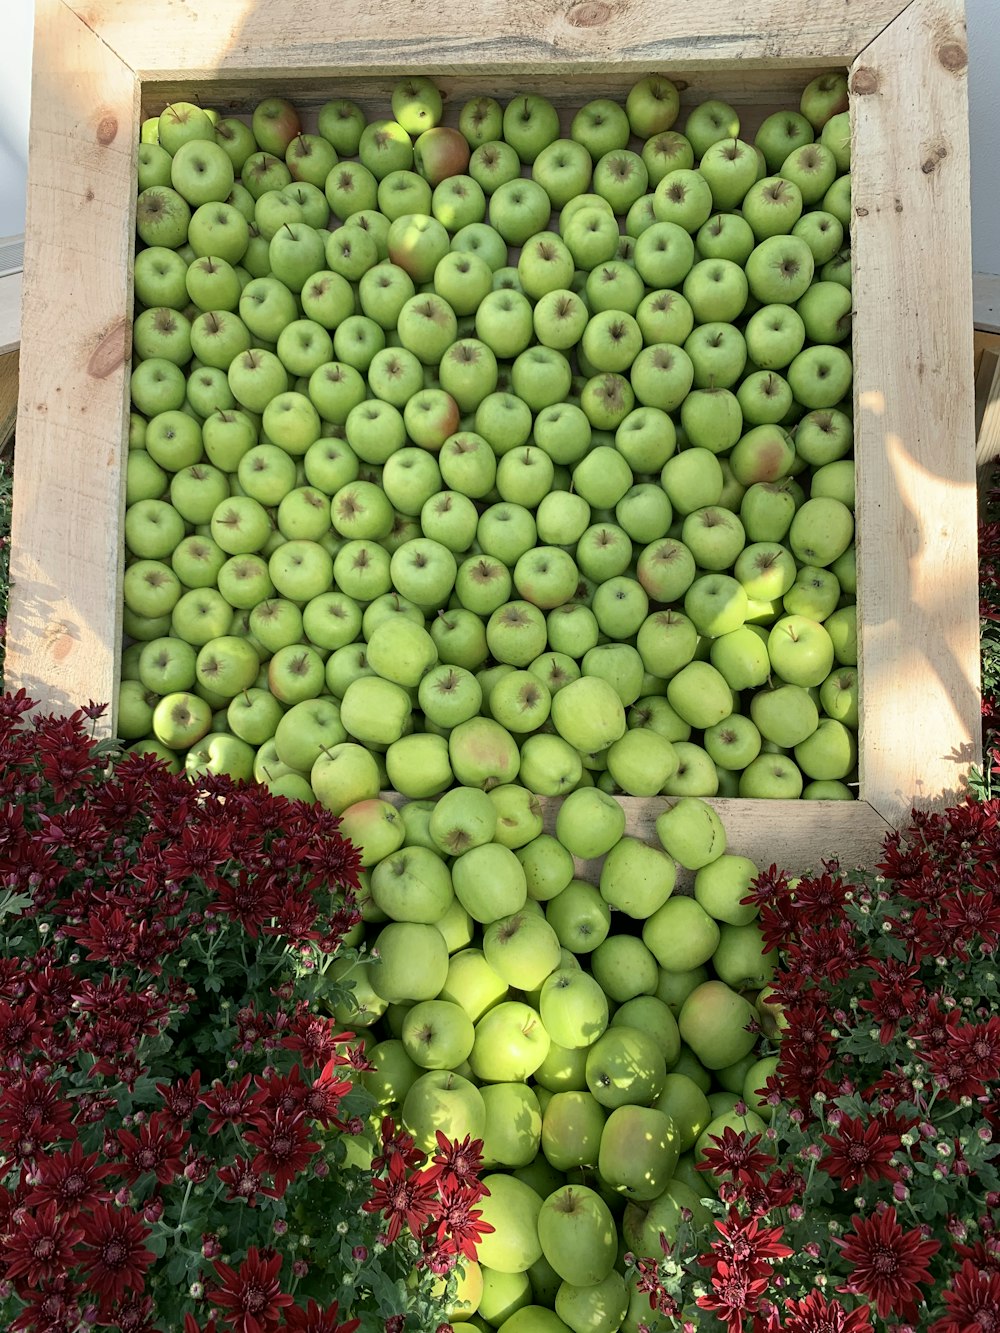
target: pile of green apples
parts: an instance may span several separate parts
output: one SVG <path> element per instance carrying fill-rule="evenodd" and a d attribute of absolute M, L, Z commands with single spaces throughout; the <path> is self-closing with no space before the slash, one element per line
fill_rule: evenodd
<path fill-rule="evenodd" d="M 267 98 L 246 121 L 177 102 L 142 127 L 136 211 L 134 358 L 125 522 L 124 631 L 118 734 L 188 772 L 219 771 L 342 811 L 387 789 L 418 801 L 464 786 L 559 798 L 593 787 L 611 795 L 851 799 L 858 722 L 851 403 L 850 133 L 845 76 L 831 73 L 808 84 L 798 109 L 768 116 L 748 143 L 734 108 L 714 99 L 691 108 L 678 132 L 679 93 L 666 77 L 643 78 L 621 103 L 601 97 L 562 117 L 544 96 L 475 97 L 447 116 L 440 91 L 424 76 L 399 81 L 380 120 L 341 98 L 320 108 L 313 133 L 286 99 Z"/>
<path fill-rule="evenodd" d="M 543 831 L 540 803 L 511 785 L 490 790 L 456 787 L 436 800 L 406 802 L 400 809 L 376 797 L 345 815 L 346 830 L 362 851 L 363 919 L 350 940 L 369 949 L 359 960 L 333 960 L 330 979 L 353 988 L 351 1002 L 331 1004 L 336 1019 L 362 1034 L 370 1070 L 360 1076 L 378 1105 L 366 1135 L 351 1141 L 351 1160 L 370 1163 L 383 1115 L 393 1115 L 428 1156 L 437 1151 L 436 1134 L 482 1140 L 487 1196 L 478 1205 L 491 1228 L 462 1272 L 448 1315 L 453 1323 L 510 1333 L 634 1333 L 653 1318 L 626 1254 L 660 1256 L 660 1237 L 676 1239 L 685 1208 L 702 1235 L 712 1216 L 701 1200 L 718 1184 L 697 1165 L 724 1129 L 763 1133 L 772 1113 L 763 1086 L 778 1058 L 760 1053 L 760 1033 L 779 1040 L 781 1016 L 770 991 L 775 956 L 764 952 L 755 906 L 743 903 L 758 867 L 729 851 L 718 814 L 700 798 L 683 797 L 657 818 L 655 847 L 626 834 L 622 803 L 596 786 L 578 788 L 560 804 L 553 835 Z M 692 892 L 677 892 L 679 867 L 693 876 Z M 576 876 L 580 860 L 594 867 L 594 883 Z"/>

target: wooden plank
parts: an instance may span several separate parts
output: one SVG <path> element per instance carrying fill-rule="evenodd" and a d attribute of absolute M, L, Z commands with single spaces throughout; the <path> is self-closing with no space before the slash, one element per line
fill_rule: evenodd
<path fill-rule="evenodd" d="M 994 352 L 985 352 L 976 382 L 977 426 L 976 465 L 981 469 L 1000 457 L 1000 356 Z M 978 413 L 980 398 L 980 381 L 983 381 L 982 412 Z"/>
<path fill-rule="evenodd" d="M 396 0 L 348 0 L 332 15 L 326 0 L 193 0 L 178 6 L 141 6 L 137 0 L 72 0 L 77 13 L 145 80 L 165 79 L 188 83 L 259 73 L 291 80 L 310 75 L 332 76 L 352 69 L 397 76 L 418 67 L 428 72 L 463 72 L 495 75 L 503 67 L 552 77 L 555 69 L 606 70 L 614 68 L 639 75 L 651 70 L 758 63 L 766 66 L 846 64 L 905 8 L 905 0 L 865 0 L 865 4 L 817 3 L 813 0 L 739 0 L 724 6 L 698 0 L 626 0 L 539 0 L 532 4 L 501 4 L 494 0 L 467 0 L 460 8 L 428 2 L 401 7 Z"/>
<path fill-rule="evenodd" d="M 308 126 L 317 109 L 333 95 L 357 101 L 371 119 L 386 116 L 395 76 L 387 74 L 372 75 L 352 71 L 340 76 L 290 78 L 279 73 L 263 74 L 252 80 L 226 77 L 199 84 L 187 77 L 143 81 L 144 115 L 157 115 L 173 100 L 195 100 L 225 113 L 248 116 L 257 102 L 268 95 L 290 96 Z M 421 66 L 430 71 L 444 99 L 444 124 L 457 124 L 461 104 L 487 89 L 503 103 L 518 94 L 536 92 L 547 96 L 559 109 L 576 109 L 588 99 L 607 96 L 622 101 L 637 76 L 633 70 L 562 71 L 557 82 L 551 72 L 528 75 L 515 68 L 499 66 L 485 73 L 456 75 Z M 721 97 L 741 111 L 744 130 L 754 131 L 765 114 L 797 105 L 802 91 L 815 71 L 800 65 L 770 69 L 758 65 L 719 69 L 710 65 L 680 73 L 671 65 L 669 74 L 681 93 L 681 115 L 705 99 Z"/>
<path fill-rule="evenodd" d="M 982 356 L 985 351 L 1000 352 L 1000 333 L 993 333 L 976 328 L 974 332 L 974 367 L 977 377 L 980 367 Z M 977 431 L 979 422 L 978 409 L 977 407 Z"/>
<path fill-rule="evenodd" d="M 0 278 L 0 356 L 16 349 L 20 342 L 21 309 L 22 301 L 22 273 L 16 272 Z"/>
<path fill-rule="evenodd" d="M 911 803 L 945 805 L 965 791 L 965 773 L 979 758 L 980 708 L 972 362 L 971 264 L 965 31 L 961 0 L 916 0 L 856 61 L 850 74 L 854 106 L 853 173 L 853 248 L 857 298 L 854 331 L 858 503 L 859 607 L 863 714 L 859 745 L 862 795 L 893 825 L 904 822 Z"/>
<path fill-rule="evenodd" d="M 974 310 L 973 310 L 975 327 L 1000 334 L 1000 275 L 974 273 L 973 278 Z"/>
<path fill-rule="evenodd" d="M 879 861 L 890 824 L 866 802 L 777 802 L 765 800 L 712 798 L 706 802 L 718 812 L 726 832 L 728 852 L 749 857 L 762 871 L 776 863 L 792 875 L 821 871 L 823 860 L 837 860 L 845 871 L 860 867 L 870 869 Z M 664 797 L 640 798 L 619 797 L 626 815 L 626 834 L 656 845 L 656 818 L 676 802 Z M 553 833 L 562 799 L 542 797 L 541 801 L 545 830 Z M 576 861 L 577 875 L 595 883 L 599 880 L 601 861 Z M 682 888 L 691 887 L 692 874 L 680 870 L 677 881 Z M 397 793 L 382 792 L 383 798 L 398 806 L 406 800 Z"/>
<path fill-rule="evenodd" d="M 18 373 L 18 351 L 14 350 L 0 354 L 0 456 L 2 456 L 13 434 L 17 409 L 18 389 L 19 378 Z"/>
<path fill-rule="evenodd" d="M 44 53 L 35 66 L 30 140 L 21 368 L 22 395 L 18 420 L 6 672 L 9 687 L 23 686 L 45 708 L 64 711 L 92 699 L 115 704 L 121 633 L 122 522 L 131 307 L 131 260 L 139 100 L 137 79 L 107 45 L 59 0 L 36 0 L 35 51 Z"/>

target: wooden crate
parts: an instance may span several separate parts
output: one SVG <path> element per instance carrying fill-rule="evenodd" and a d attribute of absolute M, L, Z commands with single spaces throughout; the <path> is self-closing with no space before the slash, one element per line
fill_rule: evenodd
<path fill-rule="evenodd" d="M 347 0 L 333 11 L 319 0 L 196 0 L 158 7 L 131 0 L 37 0 L 8 675 L 47 708 L 67 709 L 91 698 L 115 702 L 121 629 L 122 527 L 136 159 L 139 120 L 179 97 L 244 112 L 266 93 L 283 92 L 307 107 L 342 94 L 384 106 L 393 80 L 409 71 L 434 75 L 456 108 L 472 92 L 542 91 L 567 107 L 599 94 L 621 95 L 643 74 L 662 71 L 682 84 L 685 104 L 715 94 L 738 105 L 749 133 L 768 110 L 795 103 L 803 85 L 823 68 L 849 68 L 854 130 L 855 385 L 863 718 L 860 734 L 860 802 L 717 801 L 735 850 L 796 868 L 833 854 L 852 864 L 875 862 L 885 832 L 905 821 L 912 806 L 945 806 L 964 791 L 966 771 L 979 757 L 979 692 L 966 45 L 962 0 L 727 0 L 538 0 L 534 3 Z M 645 832 L 663 801 L 627 800 L 632 831 Z"/>

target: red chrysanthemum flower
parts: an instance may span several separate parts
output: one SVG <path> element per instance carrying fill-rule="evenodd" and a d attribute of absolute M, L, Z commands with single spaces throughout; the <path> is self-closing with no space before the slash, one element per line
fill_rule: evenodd
<path fill-rule="evenodd" d="M 107 1312 L 107 1320 L 121 1333 L 160 1333 L 159 1329 L 153 1325 L 156 1314 L 152 1296 L 136 1294 L 126 1297 L 112 1306 Z"/>
<path fill-rule="evenodd" d="M 253 1170 L 262 1175 L 272 1175 L 275 1189 L 282 1195 L 289 1182 L 307 1167 L 312 1156 L 320 1151 L 322 1145 L 309 1138 L 309 1126 L 301 1113 L 288 1117 L 279 1112 L 269 1121 L 255 1121 L 254 1128 L 245 1131 L 245 1141 L 259 1150 L 252 1163 Z"/>
<path fill-rule="evenodd" d="M 762 1137 L 759 1133 L 749 1138 L 744 1131 L 736 1132 L 728 1125 L 723 1128 L 722 1136 L 710 1135 L 710 1142 L 715 1145 L 704 1150 L 698 1169 L 708 1171 L 742 1180 L 757 1176 L 764 1170 L 775 1163 L 774 1157 L 755 1149 Z"/>
<path fill-rule="evenodd" d="M 67 927 L 67 931 L 86 952 L 87 961 L 106 962 L 112 967 L 119 967 L 128 964 L 131 958 L 132 938 L 136 925 L 118 908 L 111 909 L 99 903 L 85 925 Z"/>
<path fill-rule="evenodd" d="M 317 1065 L 324 1066 L 337 1057 L 339 1046 L 353 1039 L 353 1033 L 337 1032 L 334 1021 L 311 1012 L 307 1004 L 299 1006 L 291 1021 L 289 1034 L 282 1039 L 281 1045 L 285 1048 L 300 1053 L 303 1065 L 308 1069 Z"/>
<path fill-rule="evenodd" d="M 406 1166 L 415 1166 L 424 1160 L 424 1154 L 416 1149 L 412 1137 L 396 1124 L 392 1116 L 384 1116 L 380 1124 L 381 1144 L 381 1152 L 373 1158 L 372 1167 L 373 1172 L 381 1172 L 395 1153 L 401 1156 Z"/>
<path fill-rule="evenodd" d="M 480 1197 L 488 1192 L 479 1180 L 479 1172 L 482 1166 L 483 1139 L 474 1140 L 467 1134 L 463 1140 L 451 1140 L 439 1129 L 436 1133 L 438 1149 L 432 1159 L 433 1164 L 441 1167 L 443 1173 L 454 1178 L 458 1184 L 467 1189 L 478 1189 Z"/>
<path fill-rule="evenodd" d="M 964 1057 L 978 1069 L 980 1077 L 984 1082 L 993 1082 L 1000 1078 L 1000 1017 L 994 1016 L 983 1022 L 958 1026 L 953 1032 L 953 1049 L 959 1058 Z"/>
<path fill-rule="evenodd" d="M 978 935 L 985 949 L 995 949 L 1000 941 L 1000 897 L 992 889 L 986 892 L 956 892 L 944 900 L 941 927 L 942 931 L 950 940 L 968 944 Z"/>
<path fill-rule="evenodd" d="M 1000 1272 L 981 1269 L 973 1261 L 966 1259 L 948 1287 L 942 1294 L 948 1312 L 930 1327 L 927 1333 L 1000 1333 Z"/>
<path fill-rule="evenodd" d="M 256 1206 L 258 1193 L 274 1198 L 280 1197 L 280 1191 L 264 1185 L 260 1175 L 247 1160 L 237 1156 L 231 1164 L 220 1169 L 217 1174 L 220 1181 L 229 1187 L 228 1199 L 244 1199 L 250 1208 Z"/>
<path fill-rule="evenodd" d="M 156 1255 L 143 1244 L 151 1232 L 139 1216 L 127 1208 L 116 1209 L 99 1203 L 82 1220 L 84 1234 L 82 1240 L 84 1249 L 82 1264 L 90 1286 L 106 1304 L 118 1299 L 129 1289 L 142 1290 L 146 1270 L 155 1261 Z"/>
<path fill-rule="evenodd" d="M 229 1124 L 240 1125 L 245 1121 L 249 1120 L 254 1100 L 254 1094 L 250 1091 L 251 1075 L 247 1074 L 240 1080 L 228 1087 L 219 1080 L 215 1080 L 210 1090 L 199 1097 L 199 1102 L 209 1110 L 207 1131 L 210 1136 L 220 1132 Z"/>
<path fill-rule="evenodd" d="M 971 1260 L 976 1268 L 986 1271 L 1000 1273 L 1000 1237 L 993 1235 L 986 1241 L 976 1240 L 970 1245 L 955 1243 L 954 1252 L 959 1258 Z"/>
<path fill-rule="evenodd" d="M 281 1290 L 279 1275 L 283 1262 L 282 1257 L 251 1246 L 238 1271 L 218 1260 L 213 1263 L 221 1284 L 205 1293 L 210 1302 L 224 1311 L 222 1318 L 236 1333 L 270 1333 L 279 1323 L 281 1310 L 294 1304 L 294 1298 Z"/>
<path fill-rule="evenodd" d="M 55 1079 L 40 1066 L 28 1073 L 15 1078 L 4 1087 L 0 1113 L 0 1142 L 9 1143 L 29 1130 L 39 1142 L 50 1144 L 65 1139 L 74 1140 L 77 1132 L 73 1124 L 74 1106 L 71 1100 L 62 1096 L 61 1081 Z"/>
<path fill-rule="evenodd" d="M 185 1125 L 192 1117 L 200 1101 L 201 1071 L 196 1069 L 190 1078 L 177 1080 L 174 1084 L 159 1083 L 154 1086 L 164 1102 L 164 1113 L 175 1126 Z"/>
<path fill-rule="evenodd" d="M 830 1301 L 817 1289 L 804 1299 L 786 1299 L 784 1303 L 787 1317 L 783 1327 L 785 1333 L 870 1333 L 872 1326 L 870 1320 L 870 1307 L 866 1306 L 847 1312 L 837 1301 Z"/>
<path fill-rule="evenodd" d="M 780 1226 L 772 1227 L 763 1226 L 759 1217 L 743 1218 L 736 1208 L 731 1208 L 727 1218 L 713 1221 L 722 1238 L 711 1243 L 712 1255 L 700 1255 L 699 1263 L 707 1267 L 717 1267 L 720 1261 L 735 1265 L 744 1265 L 764 1271 L 770 1267 L 769 1260 L 787 1257 L 794 1253 L 794 1249 L 780 1242 L 784 1228 Z"/>
<path fill-rule="evenodd" d="M 29 1290 L 20 1294 L 27 1304 L 10 1326 L 10 1333 L 77 1333 L 81 1325 L 81 1315 L 77 1298 L 81 1289 L 69 1280 L 61 1279 L 36 1290 Z"/>
<path fill-rule="evenodd" d="M 360 1319 L 338 1321 L 339 1309 L 339 1301 L 335 1301 L 325 1311 L 311 1298 L 305 1310 L 295 1305 L 285 1311 L 285 1328 L 291 1333 L 353 1333 L 360 1325 Z"/>
<path fill-rule="evenodd" d="M 870 984 L 871 998 L 859 1001 L 859 1008 L 871 1014 L 874 1021 L 880 1025 L 879 1040 L 882 1045 L 887 1045 L 894 1035 L 901 1020 L 914 1011 L 919 993 L 916 987 L 909 986 L 897 979 L 887 980 L 873 980 Z M 915 973 L 917 968 L 907 969 Z"/>
<path fill-rule="evenodd" d="M 931 1053 L 928 1059 L 929 1068 L 942 1087 L 944 1096 L 956 1102 L 962 1097 L 981 1097 L 988 1092 L 986 1081 L 989 1076 L 987 1067 L 978 1062 L 968 1046 L 962 1039 L 963 1027 L 955 1030 L 953 1043 Z"/>
<path fill-rule="evenodd" d="M 483 1196 L 477 1184 L 470 1188 L 463 1186 L 451 1175 L 447 1175 L 437 1183 L 439 1200 L 435 1208 L 435 1218 L 424 1231 L 425 1238 L 433 1238 L 440 1252 L 446 1255 L 459 1254 L 473 1261 L 477 1259 L 477 1248 L 484 1234 L 494 1233 L 493 1225 L 481 1222 L 482 1212 L 472 1206 Z"/>
<path fill-rule="evenodd" d="M 382 1212 L 388 1223 L 387 1232 L 389 1243 L 396 1240 L 405 1222 L 414 1236 L 419 1236 L 433 1214 L 436 1191 L 436 1169 L 434 1177 L 427 1171 L 416 1170 L 408 1175 L 406 1162 L 400 1153 L 393 1152 L 389 1158 L 387 1178 L 373 1181 L 373 1196 L 362 1205 L 365 1212 Z"/>
<path fill-rule="evenodd" d="M 163 1112 L 155 1112 L 141 1125 L 138 1135 L 121 1128 L 116 1133 L 124 1151 L 125 1167 L 123 1174 L 130 1185 L 146 1174 L 153 1174 L 161 1184 L 170 1184 L 182 1170 L 182 1153 L 190 1137 L 189 1131 L 177 1128 Z"/>
<path fill-rule="evenodd" d="M 41 1049 L 46 1037 L 45 1025 L 39 1012 L 39 999 L 34 995 L 30 995 L 24 1001 L 12 1005 L 0 1001 L 0 1067 L 15 1069 L 22 1067 L 26 1057 L 36 1049 Z"/>
<path fill-rule="evenodd" d="M 844 881 L 827 874 L 817 877 L 802 878 L 793 888 L 792 897 L 795 911 L 812 924 L 818 924 L 827 920 L 840 917 L 846 897 L 847 886 Z"/>
<path fill-rule="evenodd" d="M 66 1272 L 73 1262 L 73 1248 L 83 1235 L 83 1231 L 68 1225 L 60 1216 L 54 1204 L 50 1203 L 32 1213 L 26 1209 L 15 1232 L 4 1240 L 0 1246 L 0 1270 L 20 1288 L 34 1289 Z"/>
<path fill-rule="evenodd" d="M 866 1125 L 861 1119 L 843 1115 L 834 1134 L 824 1134 L 820 1137 L 833 1150 L 820 1160 L 818 1166 L 849 1191 L 866 1179 L 896 1181 L 900 1179 L 899 1172 L 889 1164 L 892 1155 L 901 1145 L 901 1136 L 891 1131 L 877 1115 Z"/>
<path fill-rule="evenodd" d="M 720 1261 L 711 1280 L 711 1291 L 705 1295 L 698 1297 L 696 1303 L 699 1307 L 714 1313 L 726 1325 L 727 1333 L 742 1333 L 744 1316 L 755 1311 L 760 1298 L 769 1287 L 771 1272 L 769 1265 L 767 1273 L 762 1274 Z"/>
<path fill-rule="evenodd" d="M 924 1239 L 917 1228 L 905 1233 L 897 1220 L 895 1209 L 889 1208 L 866 1219 L 856 1214 L 852 1218 L 852 1231 L 842 1238 L 833 1238 L 844 1260 L 851 1268 L 849 1281 L 837 1290 L 847 1293 L 860 1294 L 874 1300 L 879 1317 L 884 1319 L 893 1314 L 910 1323 L 917 1317 L 918 1304 L 923 1298 L 918 1285 L 932 1281 L 927 1263 L 941 1248 L 939 1241 Z"/>
<path fill-rule="evenodd" d="M 97 1151 L 85 1156 L 79 1141 L 74 1141 L 67 1152 L 40 1157 L 36 1165 L 37 1174 L 40 1178 L 26 1195 L 25 1206 L 33 1208 L 42 1207 L 51 1201 L 65 1218 L 75 1217 L 80 1211 L 93 1209 L 96 1204 L 109 1201 L 109 1192 L 98 1185 L 106 1176 L 117 1174 L 118 1168 L 114 1163 L 100 1162 Z"/>

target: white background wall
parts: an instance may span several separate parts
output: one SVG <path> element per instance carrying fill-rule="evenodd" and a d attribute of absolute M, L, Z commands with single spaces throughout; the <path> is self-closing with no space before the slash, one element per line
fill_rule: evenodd
<path fill-rule="evenodd" d="M 1000 275 L 1000 59 L 1000 0 L 966 0 L 970 51 L 970 73 L 973 235 L 974 270 Z M 0 0 L 2 15 L 0 31 L 0 238 L 23 232 L 29 107 L 33 0 Z"/>

